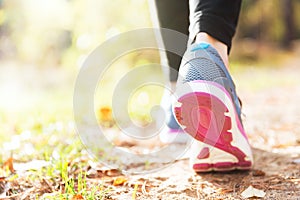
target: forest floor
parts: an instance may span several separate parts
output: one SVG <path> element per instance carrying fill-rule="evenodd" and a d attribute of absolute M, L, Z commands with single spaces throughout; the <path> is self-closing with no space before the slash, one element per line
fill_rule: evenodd
<path fill-rule="evenodd" d="M 251 171 L 236 171 L 221 173 L 214 172 L 197 174 L 190 169 L 187 158 L 178 159 L 163 169 L 154 172 L 131 175 L 115 169 L 108 169 L 90 157 L 77 136 L 75 130 L 69 98 L 65 104 L 58 106 L 46 105 L 34 106 L 34 111 L 24 111 L 21 115 L 12 104 L 25 100 L 21 98 L 5 104 L 7 109 L 1 107 L 0 118 L 0 145 L 1 149 L 0 188 L 0 199 L 179 199 L 245 199 L 242 193 L 250 186 L 264 192 L 262 199 L 300 199 L 300 109 L 299 102 L 300 96 L 299 59 L 295 58 L 276 67 L 248 67 L 232 71 L 236 81 L 239 95 L 243 102 L 243 112 L 245 116 L 244 125 L 253 149 L 255 165 Z M 55 98 L 55 102 L 59 102 L 68 95 L 72 96 L 71 91 L 66 94 L 62 92 Z M 2 99 L 6 99 L 5 91 L 13 92 L 18 86 L 8 89 L 2 85 Z M 136 149 L 145 148 L 137 144 L 119 143 Z M 23 91 L 15 90 L 16 97 Z M 48 92 L 45 96 L 51 98 L 53 94 Z M 133 170 L 137 165 L 130 165 Z M 118 132 L 115 128 L 111 132 Z"/>

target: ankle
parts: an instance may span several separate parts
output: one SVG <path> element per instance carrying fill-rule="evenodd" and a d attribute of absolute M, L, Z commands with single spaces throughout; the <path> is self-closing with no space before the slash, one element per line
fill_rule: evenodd
<path fill-rule="evenodd" d="M 218 52 L 222 59 L 224 63 L 227 68 L 228 70 L 229 68 L 229 64 L 227 50 L 228 52 L 228 46 L 214 38 L 208 34 L 204 32 L 201 32 L 196 35 L 196 43 L 200 43 L 203 42 L 211 44 Z"/>

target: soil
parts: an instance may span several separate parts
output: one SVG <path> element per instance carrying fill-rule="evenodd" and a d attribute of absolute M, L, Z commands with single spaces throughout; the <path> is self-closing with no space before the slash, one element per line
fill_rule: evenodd
<path fill-rule="evenodd" d="M 203 173 L 196 174 L 189 168 L 188 159 L 181 159 L 166 168 L 154 173 L 128 176 L 128 184 L 123 186 L 117 194 L 111 194 L 108 198 L 115 199 L 131 199 L 133 186 L 129 183 L 140 183 L 139 188 L 136 194 L 137 199 L 238 199 L 243 199 L 241 193 L 250 186 L 263 191 L 266 193 L 264 199 L 300 199 L 300 131 L 298 128 L 300 124 L 300 108 L 299 104 L 300 94 L 300 68 L 296 67 L 295 61 L 290 67 L 280 68 L 249 68 L 236 72 L 235 76 L 237 83 L 241 83 L 238 87 L 239 94 L 243 102 L 243 111 L 244 125 L 249 137 L 250 143 L 253 149 L 255 163 L 253 169 L 249 171 L 215 172 Z"/>
<path fill-rule="evenodd" d="M 233 75 L 236 81 L 238 93 L 243 103 L 243 112 L 244 124 L 254 155 L 254 168 L 248 171 L 217 172 L 201 173 L 197 174 L 189 168 L 189 162 L 187 158 L 182 158 L 160 170 L 152 173 L 144 173 L 136 175 L 125 174 L 115 170 L 108 170 L 99 164 L 93 165 L 86 160 L 79 160 L 75 162 L 86 162 L 84 170 L 88 171 L 86 184 L 101 183 L 103 188 L 110 188 L 104 199 L 176 199 L 180 200 L 187 199 L 243 199 L 241 193 L 250 186 L 263 191 L 267 194 L 261 199 L 300 199 L 300 108 L 299 104 L 300 94 L 300 76 L 299 59 L 284 63 L 284 67 L 269 68 L 250 67 L 234 71 Z M 13 199 L 33 199 L 38 192 L 40 198 L 46 193 L 59 193 L 62 189 L 60 183 L 44 176 L 39 182 L 25 183 L 21 185 L 19 179 L 12 181 L 7 185 L 3 177 L 0 177 L 0 191 L 3 191 L 5 187 L 14 188 L 10 194 Z M 138 151 L 146 147 L 128 142 L 121 141 L 119 145 L 128 147 Z M 127 166 L 132 170 L 139 169 L 146 164 L 134 163 Z M 155 141 L 151 141 L 149 145 L 153 148 L 157 145 Z M 12 192 L 22 190 L 18 195 Z M 23 177 L 27 177 L 27 173 L 23 173 Z M 157 165 L 162 165 L 158 161 Z"/>

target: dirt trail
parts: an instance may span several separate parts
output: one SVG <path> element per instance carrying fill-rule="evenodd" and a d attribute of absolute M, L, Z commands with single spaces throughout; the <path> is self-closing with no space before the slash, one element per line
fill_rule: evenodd
<path fill-rule="evenodd" d="M 243 111 L 246 116 L 244 124 L 249 135 L 250 142 L 253 148 L 255 163 L 253 170 L 247 172 L 235 171 L 227 173 L 208 173 L 196 174 L 189 168 L 187 159 L 178 161 L 174 164 L 158 172 L 151 174 L 136 176 L 130 176 L 129 181 L 136 182 L 142 182 L 140 187 L 144 189 L 137 192 L 137 199 L 237 199 L 242 199 L 241 193 L 250 185 L 267 193 L 263 199 L 300 199 L 300 166 L 299 162 L 300 154 L 300 131 L 298 128 L 300 124 L 300 108 L 299 104 L 300 94 L 300 78 L 299 80 L 300 69 L 296 67 L 298 61 L 288 67 L 272 69 L 268 68 L 248 68 L 239 72 L 234 75 L 237 81 L 239 94 L 243 101 Z M 113 199 L 130 199 L 132 194 L 129 190 L 124 186 L 118 194 L 109 196 Z"/>
<path fill-rule="evenodd" d="M 80 162 L 84 164 L 84 171 L 87 171 L 87 184 L 101 184 L 101 188 L 111 188 L 105 195 L 105 199 L 176 199 L 180 200 L 187 199 L 243 199 L 241 194 L 249 185 L 266 193 L 264 199 L 300 199 L 300 128 L 300 108 L 299 104 L 300 94 L 299 64 L 300 60 L 290 60 L 284 67 L 268 68 L 248 67 L 234 71 L 233 75 L 237 85 L 238 93 L 243 102 L 243 111 L 244 125 L 254 152 L 255 165 L 251 171 L 242 172 L 238 171 L 223 173 L 208 173 L 196 174 L 189 167 L 188 159 L 181 159 L 163 169 L 154 173 L 137 175 L 125 175 L 115 171 L 108 173 L 102 170 L 103 166 L 96 166 L 96 170 L 90 163 L 86 155 L 83 156 L 82 160 L 78 159 L 72 163 Z M 48 192 L 55 194 L 59 189 L 56 179 L 52 180 L 48 179 L 53 185 L 45 184 L 45 177 L 37 184 L 32 182 L 28 189 L 26 173 L 8 184 L 12 189 L 10 195 L 33 196 L 38 193 L 42 195 Z M 132 148 L 138 151 L 142 146 L 136 146 L 131 143 L 121 142 L 120 145 Z M 133 170 L 145 166 L 145 162 L 129 166 Z M 157 146 L 157 140 L 147 142 L 153 147 Z M 121 177 L 121 184 L 113 184 L 117 177 Z M 24 191 L 17 194 L 12 193 L 17 190 Z M 0 182 L 0 194 L 3 189 Z"/>

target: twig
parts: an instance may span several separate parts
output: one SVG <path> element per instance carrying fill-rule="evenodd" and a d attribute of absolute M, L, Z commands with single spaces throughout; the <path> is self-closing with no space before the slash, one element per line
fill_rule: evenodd
<path fill-rule="evenodd" d="M 141 190 L 143 194 L 148 194 L 148 192 L 146 190 L 146 185 L 147 181 L 144 181 L 143 186 L 142 184 Z"/>

